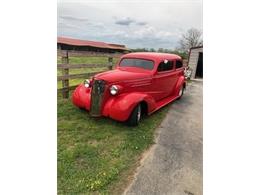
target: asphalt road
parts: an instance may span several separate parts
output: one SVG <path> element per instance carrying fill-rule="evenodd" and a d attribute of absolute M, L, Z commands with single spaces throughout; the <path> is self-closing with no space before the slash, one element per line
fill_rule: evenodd
<path fill-rule="evenodd" d="M 138 169 L 134 180 L 126 190 L 124 194 L 131 195 L 156 195 L 160 194 L 165 195 L 202 195 L 203 171 L 203 103 L 203 97 L 202 92 L 203 85 L 202 81 L 196 81 L 189 84 L 185 93 L 181 100 L 176 101 L 172 104 L 168 114 L 157 131 L 158 135 L 156 139 L 156 143 L 148 152 L 145 158 L 142 160 L 141 165 Z"/>

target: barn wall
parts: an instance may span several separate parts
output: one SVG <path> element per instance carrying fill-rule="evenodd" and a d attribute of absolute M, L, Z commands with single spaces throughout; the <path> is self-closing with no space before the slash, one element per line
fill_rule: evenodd
<path fill-rule="evenodd" d="M 199 54 L 199 52 L 203 52 L 203 48 L 194 48 L 196 49 L 192 49 L 190 53 L 189 59 L 189 63 L 188 65 L 192 70 L 192 74 L 191 78 L 195 78 L 195 76 L 197 65 Z"/>
<path fill-rule="evenodd" d="M 87 46 L 75 46 L 69 45 L 58 43 L 57 44 L 57 48 L 63 50 L 68 50 L 85 51 L 97 52 L 112 53 L 117 53 L 115 52 L 121 53 L 125 52 L 124 50 L 116 49 L 100 48 L 93 47 Z"/>

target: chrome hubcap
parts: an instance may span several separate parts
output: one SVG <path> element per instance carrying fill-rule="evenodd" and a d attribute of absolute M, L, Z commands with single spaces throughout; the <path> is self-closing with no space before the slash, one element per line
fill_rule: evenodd
<path fill-rule="evenodd" d="M 141 108 L 139 104 L 138 108 L 137 117 L 137 121 L 140 121 L 141 117 Z"/>

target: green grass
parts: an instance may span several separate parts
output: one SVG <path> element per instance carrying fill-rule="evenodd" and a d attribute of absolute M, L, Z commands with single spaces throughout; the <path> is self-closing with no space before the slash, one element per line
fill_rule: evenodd
<path fill-rule="evenodd" d="M 72 64 L 108 64 L 108 58 L 106 57 L 69 57 L 69 63 Z M 107 71 L 108 69 L 107 67 L 103 67 L 101 68 L 89 68 L 71 69 L 69 70 L 69 74 L 76 74 L 93 72 L 102 71 Z M 80 84 L 85 79 L 72 79 L 69 81 L 69 85 L 71 86 Z M 58 69 L 57 72 L 57 76 L 61 76 L 62 74 L 62 70 Z M 58 84 L 58 89 L 63 87 L 61 81 L 58 81 L 57 86 Z M 117 58 L 113 58 L 113 65 L 115 65 L 119 59 Z M 61 59 L 59 56 L 57 59 L 57 63 L 60 64 L 61 64 Z"/>
<path fill-rule="evenodd" d="M 58 96 L 58 194 L 121 194 L 134 170 L 137 165 L 142 153 L 153 143 L 154 137 L 154 132 L 156 128 L 162 121 L 169 107 L 163 108 L 149 117 L 145 117 L 137 127 L 129 127 L 122 123 L 117 122 L 107 118 L 91 118 L 87 112 L 79 109 L 72 104 L 70 99 L 66 100 Z"/>
<path fill-rule="evenodd" d="M 62 99 L 59 93 L 58 100 L 58 194 L 121 194 L 134 170 L 138 163 L 142 153 L 153 143 L 155 129 L 161 122 L 167 111 L 167 107 L 162 109 L 151 116 L 144 118 L 138 127 L 129 127 L 124 124 L 105 118 L 91 118 L 87 112 L 72 105 L 71 100 Z M 107 64 L 107 57 L 70 57 L 70 64 Z M 74 74 L 101 71 L 106 71 L 108 68 L 85 68 L 83 69 L 71 69 L 69 74 Z M 83 79 L 74 79 L 69 81 L 71 85 L 76 85 L 82 82 Z M 60 75 L 62 74 L 59 69 L 56 74 Z M 61 82 L 58 82 L 58 88 L 61 88 Z M 61 63 L 60 57 L 56 63 Z M 118 59 L 114 59 L 113 64 L 115 64 Z"/>

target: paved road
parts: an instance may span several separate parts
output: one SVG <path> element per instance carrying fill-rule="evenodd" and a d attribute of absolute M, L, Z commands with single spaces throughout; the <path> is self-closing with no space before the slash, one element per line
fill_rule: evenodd
<path fill-rule="evenodd" d="M 202 89 L 203 83 L 197 81 L 189 84 L 185 93 L 182 99 L 173 103 L 168 114 L 159 128 L 156 143 L 150 150 L 138 169 L 134 180 L 130 186 L 126 189 L 125 194 L 130 195 L 156 195 L 160 194 L 165 195 L 202 195 L 203 159 L 202 153 L 203 147 L 203 135 L 202 131 L 203 127 L 203 123 Z"/>

